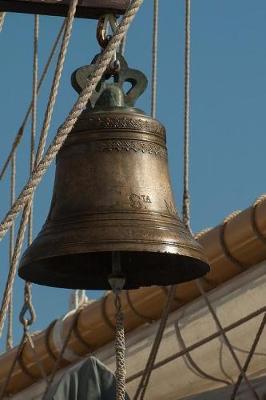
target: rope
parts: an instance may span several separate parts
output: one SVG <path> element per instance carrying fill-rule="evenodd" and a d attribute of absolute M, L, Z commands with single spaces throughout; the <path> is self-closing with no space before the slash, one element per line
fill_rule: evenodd
<path fill-rule="evenodd" d="M 46 141 L 48 133 L 57 96 L 63 69 L 67 51 L 69 43 L 71 36 L 73 23 L 77 5 L 79 0 L 72 0 L 69 10 L 65 29 L 61 46 L 59 54 L 55 72 L 50 93 L 46 110 L 42 129 L 41 133 L 41 137 L 37 151 L 36 156 L 36 166 L 40 162 L 44 152 Z"/>
<path fill-rule="evenodd" d="M 32 196 L 28 197 L 21 220 L 11 266 L 8 277 L 0 311 L 0 335 L 1 337 L 6 314 L 9 304 L 16 273 L 17 265 L 21 252 L 24 239 L 25 231 L 31 215 L 31 207 L 33 199 L 33 191 Z M 70 37 L 71 27 L 73 23 L 75 8 L 78 0 L 73 0 L 70 6 L 68 15 L 66 21 L 65 35 L 64 35 L 60 52 L 58 58 L 57 67 L 55 73 L 59 81 L 60 78 L 59 72 L 62 71 L 65 58 L 66 52 Z M 43 124 L 45 125 L 46 129 L 42 129 L 36 157 L 34 162 L 34 156 L 32 150 L 32 144 L 31 147 L 31 160 L 36 166 L 39 161 L 38 157 L 42 157 L 42 153 L 44 149 L 47 130 L 49 128 L 46 116 Z M 33 92 L 35 97 L 36 91 L 36 79 L 37 71 L 35 71 L 34 76 Z M 33 116 L 33 122 L 35 120 L 32 124 L 32 139 L 34 136 L 34 129 L 36 128 L 36 117 Z M 32 106 L 33 114 L 36 115 L 36 99 L 32 99 Z M 57 90 L 59 82 L 55 84 L 55 78 L 52 85 L 53 90 Z M 55 103 L 56 96 L 55 94 L 49 95 Z M 37 28 L 35 31 L 35 41 L 37 38 Z M 34 59 L 34 67 L 36 63 L 36 53 Z M 28 284 L 26 289 L 30 291 L 30 285 Z M 46 115 L 51 115 L 51 112 L 46 112 Z M 29 234 L 29 239 L 31 239 L 31 234 Z M 49 111 L 50 109 L 48 104 Z"/>
<path fill-rule="evenodd" d="M 2 179 L 16 149 L 23 135 L 25 127 L 27 123 L 29 117 L 32 110 L 33 105 L 31 101 L 24 118 L 15 138 L 12 145 L 11 150 L 4 164 L 0 173 L 0 180 Z M 38 93 L 47 74 L 52 61 L 56 51 L 58 45 L 63 33 L 65 26 L 65 20 L 58 33 L 51 50 L 47 61 L 42 72 L 40 79 L 38 83 Z"/>
<path fill-rule="evenodd" d="M 34 169 L 35 157 L 35 139 L 36 135 L 37 115 L 37 110 L 38 88 L 38 52 L 39 30 L 39 16 L 35 14 L 34 19 L 34 35 L 33 46 L 34 50 L 33 55 L 33 71 L 32 94 L 32 112 L 31 131 L 30 154 L 30 175 Z M 30 211 L 28 225 L 28 246 L 32 243 L 33 235 L 33 196 L 32 201 L 30 207 Z M 29 296 L 31 302 L 31 285 L 29 282 L 25 282 L 24 293 L 24 302 L 26 302 Z M 32 309 L 33 307 L 32 303 L 31 305 Z"/>
<path fill-rule="evenodd" d="M 170 287 L 166 302 L 163 310 L 159 326 L 152 346 L 147 362 L 133 400 L 144 399 L 145 394 L 150 378 L 151 374 L 153 370 L 156 358 L 162 339 L 164 331 L 168 318 L 169 313 L 174 299 L 176 288 L 176 284 Z"/>
<path fill-rule="evenodd" d="M 119 54 L 120 52 L 123 56 L 125 54 L 126 44 L 127 39 L 127 35 L 125 35 L 121 42 L 119 49 Z"/>
<path fill-rule="evenodd" d="M 243 377 L 253 396 L 256 400 L 259 400 L 259 397 L 255 390 L 252 386 L 249 380 L 238 359 L 225 332 L 225 331 L 220 322 L 210 302 L 208 297 L 205 292 L 201 283 L 200 279 L 197 279 L 196 283 L 198 288 L 200 291 L 206 303 L 215 322 L 218 327 L 223 338 L 225 343 L 227 346 L 240 372 L 241 376 L 243 376 Z"/>
<path fill-rule="evenodd" d="M 46 396 L 48 395 L 51 387 L 53 383 L 56 373 L 63 358 L 64 353 L 70 340 L 72 332 L 74 328 L 76 321 L 76 320 L 74 317 L 73 320 L 71 324 L 67 335 L 64 341 L 63 345 L 59 354 L 54 365 L 52 372 L 50 375 L 49 379 L 47 381 L 47 386 L 42 398 L 42 400 L 48 399 Z"/>
<path fill-rule="evenodd" d="M 153 369 L 157 369 L 160 368 L 168 363 L 173 361 L 181 357 L 185 354 L 194 350 L 208 343 L 213 340 L 218 338 L 222 333 L 219 329 L 218 331 L 196 342 L 189 346 L 185 349 L 171 355 L 165 358 L 158 362 L 154 365 Z M 223 328 L 223 332 L 228 332 L 238 327 L 254 318 L 255 318 L 261 314 L 266 312 L 266 308 L 265 306 L 251 313 L 244 317 Z M 142 376 L 144 369 L 127 378 L 127 382 L 131 382 L 136 379 Z"/>
<path fill-rule="evenodd" d="M 224 343 L 221 337 L 219 337 L 220 341 L 219 358 L 219 364 L 221 371 L 226 378 L 232 383 L 230 384 L 234 384 L 234 380 L 231 377 L 227 372 L 224 366 L 223 361 L 223 351 Z"/>
<path fill-rule="evenodd" d="M 34 192 L 41 180 L 44 174 L 60 149 L 76 122 L 78 118 L 84 109 L 98 82 L 112 59 L 114 53 L 138 10 L 144 0 L 133 0 L 119 25 L 115 34 L 108 44 L 105 50 L 98 59 L 95 64 L 95 69 L 87 85 L 77 100 L 67 118 L 63 124 L 59 129 L 52 143 L 43 158 L 34 170 L 33 174 L 13 205 L 3 220 L 0 226 L 0 239 L 2 239 L 12 224 L 17 215 L 26 203 L 31 199 Z"/>
<path fill-rule="evenodd" d="M 39 16 L 34 14 L 34 27 L 33 50 L 34 48 L 33 55 L 33 73 L 32 80 L 33 78 L 32 85 L 32 108 L 31 129 L 30 152 L 30 176 L 33 170 L 35 161 L 35 139 L 36 135 L 37 113 L 37 107 L 38 85 L 38 51 L 39 29 Z M 32 233 L 33 227 L 33 207 L 32 205 L 30 213 L 28 231 L 28 245 L 32 244 L 33 231 Z"/>
<path fill-rule="evenodd" d="M 134 304 L 130 297 L 130 291 L 128 290 L 126 290 L 126 296 L 128 304 L 130 308 L 137 317 L 146 322 L 150 324 L 154 322 L 154 319 L 150 317 L 144 315 L 139 312 L 138 311 L 134 305 Z"/>
<path fill-rule="evenodd" d="M 157 99 L 157 77 L 158 55 L 158 31 L 159 9 L 159 0 L 154 0 L 153 7 L 153 25 L 152 46 L 152 81 L 151 102 L 151 115 L 154 119 L 156 117 Z"/>
<path fill-rule="evenodd" d="M 190 0 L 186 0 L 186 30 L 185 57 L 185 77 L 184 122 L 184 177 L 183 200 L 183 220 L 186 227 L 190 230 L 190 226 L 189 222 L 190 216 L 189 176 L 189 136 L 190 132 L 189 128 L 190 108 L 190 99 L 189 95 L 190 85 Z M 172 303 L 174 300 L 176 289 L 175 285 L 170 288 L 166 303 L 162 315 L 159 327 L 146 365 L 141 379 L 133 400 L 143 399 L 146 391 L 156 358 L 171 307 Z M 158 53 L 157 49 L 158 35 L 158 0 L 154 0 L 154 11 L 153 34 L 153 52 L 152 85 L 152 98 L 151 111 L 153 118 L 156 113 L 156 103 L 157 81 L 156 77 L 157 69 L 157 57 Z"/>
<path fill-rule="evenodd" d="M 8 387 L 12 376 L 16 365 L 24 347 L 26 340 L 26 334 L 24 333 L 22 337 L 21 341 L 18 347 L 16 355 L 13 360 L 11 367 L 4 383 L 1 389 L 0 396 L 0 400 L 3 400 L 5 397 L 6 391 Z"/>
<path fill-rule="evenodd" d="M 116 312 L 115 340 L 115 345 L 116 359 L 117 365 L 115 374 L 116 378 L 116 400 L 124 400 L 126 392 L 125 391 L 126 367 L 125 362 L 125 356 L 126 348 L 125 341 L 124 322 L 124 318 L 122 310 L 121 303 L 120 292 L 116 291 L 114 300 Z"/>
<path fill-rule="evenodd" d="M 4 322 L 9 305 L 13 286 L 16 274 L 16 269 L 23 243 L 25 233 L 30 212 L 30 203 L 28 203 L 24 210 L 22 215 L 20 227 L 19 228 L 15 245 L 11 264 L 3 296 L 0 311 L 0 338 L 3 330 Z"/>
<path fill-rule="evenodd" d="M 190 352 L 187 352 L 184 356 L 184 360 L 188 368 L 198 375 L 199 376 L 209 380 L 229 385 L 232 383 L 228 381 L 223 379 L 218 378 L 207 373 L 200 368 L 194 360 L 190 354 Z M 186 345 L 181 333 L 180 326 L 179 328 L 178 320 L 175 325 L 175 328 L 177 339 L 183 350 L 186 349 Z"/>
<path fill-rule="evenodd" d="M 43 380 L 47 383 L 48 383 L 48 378 L 45 371 L 43 364 L 39 358 L 39 357 L 35 348 L 34 342 L 33 342 L 31 334 L 28 332 L 26 332 L 26 336 L 28 343 L 29 343 L 33 353 L 34 357 L 34 358 L 39 369 Z M 38 377 L 37 379 L 34 380 L 38 380 Z"/>
<path fill-rule="evenodd" d="M 184 80 L 184 171 L 183 182 L 184 186 L 183 191 L 183 221 L 186 227 L 190 230 L 190 205 L 189 182 L 189 163 L 190 141 L 190 57 L 191 47 L 190 43 L 191 29 L 191 5 L 190 0 L 186 0 L 185 23 L 185 64 L 184 69 L 185 73 Z"/>
<path fill-rule="evenodd" d="M 241 210 L 236 210 L 226 217 L 223 222 L 221 226 L 220 233 L 220 242 L 224 253 L 229 260 L 230 261 L 242 272 L 245 268 L 244 264 L 239 261 L 236 257 L 234 257 L 229 248 L 226 242 L 225 236 L 226 232 L 227 224 L 234 218 L 239 214 L 241 213 Z"/>
<path fill-rule="evenodd" d="M 6 12 L 0 12 L 0 32 L 2 31 L 6 15 Z"/>
<path fill-rule="evenodd" d="M 260 231 L 257 221 L 257 209 L 261 202 L 264 201 L 265 201 L 266 197 L 265 193 L 258 198 L 256 200 L 253 204 L 253 208 L 251 217 L 251 221 L 253 229 L 258 238 L 265 244 L 266 244 L 266 238 L 264 234 Z"/>
<path fill-rule="evenodd" d="M 29 327 L 33 322 L 35 318 L 35 315 L 33 307 L 31 301 L 31 294 L 24 289 L 24 295 L 25 301 L 19 316 L 21 322 L 23 326 L 23 335 L 17 350 L 16 355 L 13 360 L 12 364 L 0 393 L 0 400 L 3 400 L 4 397 L 12 376 L 16 365 L 20 358 L 29 335 L 28 336 L 28 331 Z M 26 314 L 28 311 L 30 315 L 30 319 L 26 319 Z"/>
<path fill-rule="evenodd" d="M 30 320 L 25 319 L 25 314 L 28 310 L 25 306 L 25 302 L 24 305 L 20 314 L 20 318 L 23 325 L 23 335 L 17 350 L 16 355 L 13 360 L 12 364 L 5 381 L 3 386 L 1 389 L 0 400 L 3 400 L 5 396 L 6 392 L 15 368 L 17 362 L 22 361 L 21 358 L 22 353 L 25 346 L 28 340 L 29 340 L 31 346 L 33 350 L 36 357 L 36 361 L 39 366 L 40 369 L 43 377 L 43 379 L 47 380 L 46 375 L 44 369 L 39 360 L 32 340 L 28 331 L 29 327 L 33 321 L 34 319 L 34 315 L 32 315 Z M 23 319 L 21 319 L 21 318 L 23 314 Z"/>
<path fill-rule="evenodd" d="M 263 318 L 257 333 L 254 341 L 251 348 L 248 356 L 243 367 L 243 370 L 245 374 L 247 370 L 252 358 L 255 353 L 256 348 L 265 327 L 266 321 L 266 313 Z M 243 378 L 243 373 L 240 373 L 239 377 L 235 386 L 233 392 L 231 396 L 231 400 L 234 400 L 236 397 L 238 390 Z"/>
<path fill-rule="evenodd" d="M 13 297 L 11 293 L 9 308 L 8 306 L 8 319 L 7 334 L 6 349 L 9 350 L 13 347 Z M 11 163 L 11 167 L 10 190 L 10 204 L 12 207 L 12 205 L 15 200 L 15 196 L 16 176 L 16 153 L 14 153 L 12 157 Z M 14 248 L 14 225 L 13 225 L 10 230 L 9 253 L 9 264 L 11 267 Z"/>

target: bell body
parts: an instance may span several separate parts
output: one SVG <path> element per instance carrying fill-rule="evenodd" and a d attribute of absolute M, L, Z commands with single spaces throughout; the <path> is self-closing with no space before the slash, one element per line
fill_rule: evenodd
<path fill-rule="evenodd" d="M 159 122 L 145 115 L 141 111 L 127 107 L 111 107 L 98 111 L 84 111 L 70 135 L 57 155 L 55 183 L 51 208 L 46 222 L 39 234 L 22 258 L 18 274 L 25 279 L 40 284 L 68 288 L 93 289 L 109 289 L 108 278 L 112 271 L 112 253 L 120 252 L 121 273 L 125 276 L 125 288 L 136 288 L 140 286 L 165 285 L 191 280 L 204 274 L 210 269 L 201 248 L 181 222 L 177 214 L 172 192 L 168 169 L 165 129 Z"/>

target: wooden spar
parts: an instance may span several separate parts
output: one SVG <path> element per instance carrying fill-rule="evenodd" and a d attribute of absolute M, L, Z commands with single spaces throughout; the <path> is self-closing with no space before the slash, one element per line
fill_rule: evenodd
<path fill-rule="evenodd" d="M 21 355 L 22 362 L 16 364 L 7 392 L 15 394 L 43 377 L 35 357 L 40 360 L 47 375 L 51 373 L 57 356 L 61 348 L 58 344 L 58 336 L 62 342 L 67 338 L 70 327 L 74 328 L 61 364 L 60 368 L 73 362 L 73 354 L 82 357 L 90 352 L 95 351 L 114 340 L 114 334 L 115 312 L 113 295 L 110 293 L 102 299 L 92 303 L 81 309 L 71 313 L 57 323 L 55 321 L 45 330 L 32 336 L 36 353 L 34 353 L 29 343 L 26 344 Z M 220 225 L 203 234 L 198 239 L 203 246 L 211 265 L 211 270 L 204 283 L 205 290 L 208 291 L 230 280 L 230 279 L 266 259 L 266 197 L 251 207 L 227 220 L 226 225 Z M 127 294 L 124 290 L 122 296 L 122 306 L 124 311 L 126 332 L 130 332 L 147 322 L 160 318 L 167 294 L 163 288 L 157 287 L 148 287 L 134 290 Z M 195 282 L 191 281 L 178 285 L 176 292 L 176 300 L 173 305 L 173 310 L 181 307 L 201 295 Z M 16 356 L 17 348 L 0 355 L 0 388 L 4 383 Z"/>
<path fill-rule="evenodd" d="M 68 9 L 70 0 L 0 0 L 0 11 L 4 11 L 22 13 L 37 14 L 55 16 L 66 16 Z M 112 13 L 118 15 L 124 14 L 129 4 L 129 0 L 79 0 L 79 4 L 77 8 L 76 17 L 96 19 L 100 16 L 107 13 Z"/>

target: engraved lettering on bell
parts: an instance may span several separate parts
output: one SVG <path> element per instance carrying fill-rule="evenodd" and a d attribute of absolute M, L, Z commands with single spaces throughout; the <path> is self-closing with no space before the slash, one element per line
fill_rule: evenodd
<path fill-rule="evenodd" d="M 146 208 L 145 204 L 149 203 L 151 204 L 152 202 L 149 195 L 140 195 L 133 193 L 132 192 L 129 196 L 130 206 L 133 208 L 139 209 L 142 208 Z"/>

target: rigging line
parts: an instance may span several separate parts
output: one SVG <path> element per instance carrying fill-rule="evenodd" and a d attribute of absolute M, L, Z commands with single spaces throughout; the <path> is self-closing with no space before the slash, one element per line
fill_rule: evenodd
<path fill-rule="evenodd" d="M 47 395 L 48 395 L 54 380 L 56 373 L 63 358 L 64 354 L 65 351 L 69 342 L 76 323 L 76 319 L 74 317 L 73 319 L 66 337 L 63 343 L 63 345 L 59 354 L 57 358 L 52 371 L 48 380 L 48 383 L 45 391 L 43 395 L 42 400 L 45 400 Z"/>
<path fill-rule="evenodd" d="M 9 305 L 14 282 L 16 275 L 17 265 L 20 255 L 22 248 L 25 233 L 29 217 L 30 211 L 30 207 L 31 201 L 29 201 L 25 207 L 23 211 L 19 228 L 14 249 L 12 260 L 7 279 L 4 292 L 2 299 L 0 311 L 0 337 L 2 336 L 3 328 L 6 315 Z"/>
<path fill-rule="evenodd" d="M 125 35 L 121 42 L 120 46 L 119 47 L 119 54 L 120 52 L 123 56 L 125 53 L 127 39 L 127 35 Z"/>
<path fill-rule="evenodd" d="M 39 369 L 43 380 L 47 383 L 48 383 L 48 378 L 45 371 L 43 364 L 40 359 L 37 352 L 35 347 L 34 342 L 32 339 L 32 334 L 31 336 L 30 332 L 27 332 L 26 334 L 27 340 L 30 345 L 31 350 L 32 350 L 35 361 Z"/>
<path fill-rule="evenodd" d="M 157 98 L 157 81 L 158 59 L 158 32 L 159 10 L 159 0 L 154 0 L 153 7 L 153 24 L 152 45 L 152 79 L 151 100 L 151 114 L 152 118 L 156 118 Z"/>
<path fill-rule="evenodd" d="M 10 303 L 8 309 L 8 321 L 7 332 L 6 349 L 9 350 L 13 347 L 13 297 L 11 293 Z M 10 204 L 12 207 L 12 205 L 15 200 L 15 196 L 16 176 L 16 152 L 14 152 L 14 153 L 11 160 L 11 165 L 10 188 Z M 10 230 L 9 251 L 9 267 L 10 265 L 11 267 L 14 248 L 14 233 L 15 235 L 14 229 L 14 225 L 13 225 Z"/>
<path fill-rule="evenodd" d="M 33 64 L 32 87 L 32 110 L 31 127 L 30 150 L 30 176 L 33 170 L 35 161 L 35 140 L 36 136 L 37 114 L 38 87 L 38 52 L 39 30 L 39 16 L 34 14 L 34 26 L 33 49 L 34 47 L 33 56 Z M 33 201 L 30 213 L 28 229 L 28 245 L 32 244 L 33 228 Z"/>
<path fill-rule="evenodd" d="M 156 358 L 162 339 L 164 331 L 173 302 L 175 297 L 176 285 L 170 287 L 166 302 L 163 310 L 159 325 L 148 359 L 140 381 L 138 386 L 133 400 L 143 399 L 150 379 L 151 374 L 154 368 L 154 365 Z"/>
<path fill-rule="evenodd" d="M 0 337 L 2 333 L 7 310 L 9 305 L 17 268 L 17 264 L 21 253 L 25 233 L 29 220 L 31 212 L 31 207 L 33 200 L 33 195 L 27 199 L 21 219 L 15 247 L 12 261 L 2 301 L 0 312 Z M 64 62 L 69 41 L 71 34 L 71 28 L 73 24 L 74 16 L 78 0 L 73 0 L 70 6 L 68 15 L 66 19 L 66 25 L 60 53 L 59 53 L 56 71 L 55 74 L 58 80 L 60 79 Z M 45 140 L 44 136 L 47 132 L 44 128 L 41 133 L 38 149 L 34 164 L 36 166 L 39 161 L 38 157 L 42 157 L 42 152 L 45 146 Z M 54 80 L 52 86 L 53 90 L 58 90 L 58 83 Z M 46 116 L 45 118 L 46 129 L 49 128 Z M 30 286 L 26 283 L 25 289 L 30 290 Z M 51 96 L 55 102 L 56 94 Z M 32 106 L 34 106 L 34 102 L 32 100 Z"/>
<path fill-rule="evenodd" d="M 209 299 L 207 295 L 204 290 L 203 286 L 200 279 L 197 279 L 196 282 L 197 286 L 201 293 L 204 299 L 215 322 L 218 327 L 229 350 L 239 370 L 241 375 L 244 379 L 253 396 L 256 400 L 259 400 L 259 397 L 256 391 L 253 387 L 249 380 L 238 359 L 225 332 L 224 328 L 223 328 Z"/>
<path fill-rule="evenodd" d="M 65 121 L 58 130 L 52 142 L 41 161 L 34 170 L 31 177 L 25 185 L 17 199 L 0 224 L 0 241 L 4 236 L 14 222 L 14 220 L 24 206 L 32 197 L 32 195 L 40 182 L 43 176 L 71 131 L 78 118 L 86 106 L 87 103 L 99 81 L 103 73 L 112 60 L 114 52 L 116 51 L 130 24 L 143 2 L 143 0 L 133 0 L 127 10 L 114 35 L 108 44 L 106 48 L 99 57 L 95 64 L 95 70 L 91 77 L 87 82 L 87 85 L 78 98 Z"/>
<path fill-rule="evenodd" d="M 31 301 L 31 293 L 26 291 L 24 288 L 25 294 L 25 301 L 19 317 L 21 322 L 23 326 L 23 334 L 10 368 L 6 379 L 0 393 L 0 400 L 3 400 L 7 389 L 11 379 L 17 362 L 22 362 L 21 358 L 23 351 L 24 347 L 29 339 L 30 343 L 30 346 L 32 341 L 30 335 L 28 331 L 30 325 L 34 322 L 35 316 L 34 310 Z M 26 319 L 25 314 L 29 311 L 30 315 L 30 319 Z"/>
<path fill-rule="evenodd" d="M 6 12 L 0 12 L 0 32 L 2 31 L 6 15 Z"/>
<path fill-rule="evenodd" d="M 190 369 L 199 376 L 209 380 L 229 385 L 231 384 L 231 382 L 211 375 L 202 370 L 194 360 L 191 355 L 190 352 L 188 352 L 183 356 L 185 360 L 183 360 L 187 363 L 187 367 Z M 176 321 L 175 328 L 177 339 L 182 348 L 182 349 L 186 349 L 186 345 L 183 336 L 182 336 L 178 321 Z"/>
<path fill-rule="evenodd" d="M 223 374 L 231 383 L 232 384 L 234 384 L 234 382 L 230 375 L 227 372 L 224 366 L 223 361 L 223 352 L 224 344 L 223 340 L 221 340 L 220 341 L 219 358 L 219 363 L 220 369 Z M 221 337 L 219 338 L 221 339 Z M 235 350 L 235 347 L 234 348 Z"/>
<path fill-rule="evenodd" d="M 17 363 L 19 358 L 20 357 L 26 341 L 26 333 L 24 332 L 20 343 L 17 350 L 16 355 L 13 360 L 12 364 L 5 381 L 3 385 L 0 390 L 0 400 L 4 400 L 7 388 L 8 388 L 10 381 Z"/>
<path fill-rule="evenodd" d="M 33 63 L 32 86 L 32 108 L 31 129 L 30 152 L 30 176 L 33 170 L 35 161 L 35 140 L 36 136 L 37 114 L 38 86 L 38 55 L 39 33 L 39 15 L 34 15 L 34 23 L 33 46 Z M 28 246 L 32 243 L 33 235 L 33 215 L 34 197 L 33 195 L 31 204 L 28 225 Z M 30 282 L 25 282 L 24 293 L 24 301 L 26 304 L 26 298 L 27 292 L 31 299 L 31 288 L 32 286 Z"/>
<path fill-rule="evenodd" d="M 72 0 L 68 15 L 68 20 L 67 20 L 62 42 L 53 80 L 52 85 L 50 92 L 46 110 L 40 139 L 36 154 L 36 166 L 40 162 L 44 152 L 47 137 L 50 126 L 55 104 L 57 99 L 58 91 L 64 66 L 66 56 L 72 32 L 73 23 L 77 5 L 79 0 Z"/>
<path fill-rule="evenodd" d="M 190 145 L 190 64 L 191 42 L 191 0 L 185 0 L 185 9 L 186 7 L 185 16 L 185 53 L 184 57 L 185 61 L 184 72 L 185 72 L 184 79 L 184 171 L 183 182 L 184 186 L 183 191 L 183 222 L 190 231 L 190 204 L 189 181 L 189 167 Z"/>
<path fill-rule="evenodd" d="M 252 345 L 248 356 L 243 367 L 243 371 L 246 373 L 252 358 L 255 353 L 256 348 L 258 344 L 262 334 L 265 327 L 266 321 L 266 313 L 263 318 L 257 333 L 254 341 Z M 233 400 L 235 399 L 239 388 L 243 378 L 243 373 L 240 373 L 236 384 L 234 388 L 233 392 L 231 396 L 231 400 Z"/>
<path fill-rule="evenodd" d="M 186 0 L 186 34 L 185 57 L 185 119 L 184 142 L 184 183 L 183 206 L 183 219 L 185 224 L 189 229 L 189 149 L 189 95 L 190 79 L 189 81 L 190 73 L 190 0 Z M 140 400 L 144 398 L 149 381 L 154 365 L 163 334 L 174 297 L 176 289 L 176 284 L 170 288 L 169 293 L 165 307 L 150 355 L 140 382 L 135 395 L 134 400 L 137 400 L 140 394 Z M 157 80 L 157 61 L 158 51 L 157 47 L 158 39 L 158 1 L 154 0 L 154 16 L 153 39 L 153 47 L 152 92 L 152 101 L 151 108 L 152 116 L 155 116 L 156 112 Z"/>
<path fill-rule="evenodd" d="M 16 135 L 12 145 L 11 150 L 4 164 L 0 173 L 0 180 L 2 179 L 16 149 L 23 135 L 25 127 L 32 110 L 33 105 L 31 101 L 24 118 L 20 127 Z M 57 47 L 62 36 L 65 28 L 65 24 L 66 20 L 65 19 L 57 35 L 50 52 L 49 56 L 41 74 L 40 81 L 39 79 L 38 86 L 38 94 L 43 82 L 47 75 L 50 66 L 54 56 L 56 52 Z"/>
<path fill-rule="evenodd" d="M 200 347 L 221 336 L 222 333 L 219 329 L 218 331 L 196 342 L 189 346 L 185 349 L 171 355 L 165 358 L 158 362 L 154 365 L 153 369 L 157 369 L 160 368 L 168 363 L 173 361 L 181 357 L 188 352 L 190 352 Z M 244 317 L 223 328 L 223 331 L 226 333 L 257 317 L 261 314 L 266 312 L 266 308 L 265 306 L 251 313 Z M 144 369 L 127 378 L 127 383 L 131 382 L 136 379 L 142 376 Z"/>
<path fill-rule="evenodd" d="M 24 202 L 20 203 L 16 214 L 14 214 L 10 227 L 15 217 L 24 205 L 26 205 L 23 212 L 22 223 L 20 226 L 15 248 L 13 259 L 15 261 L 14 259 L 21 250 L 24 235 L 29 215 L 30 205 L 32 198 L 32 194 L 40 181 L 42 176 L 54 158 L 69 133 L 74 125 L 78 117 L 81 113 L 106 68 L 112 59 L 113 54 L 127 30 L 138 10 L 142 4 L 143 0 L 133 0 L 117 29 L 117 30 L 107 47 L 99 58 L 93 75 L 87 86 L 81 94 L 65 122 L 60 129 L 59 129 L 55 138 L 44 157 L 36 169 L 24 190 Z M 16 270 L 16 262 L 12 262 L 12 268 L 9 272 L 9 276 L 4 295 L 3 302 L 0 313 L 0 334 L 3 328 L 3 321 L 5 313 L 5 308 L 8 303 L 10 295 L 10 288 L 13 284 Z M 77 3 L 73 1 L 71 4 L 68 20 L 74 18 L 73 5 Z M 62 349 L 62 353 L 67 345 L 67 341 Z M 27 189 L 30 189 L 30 193 L 27 193 Z M 4 229 L 4 233 L 9 229 Z"/>

